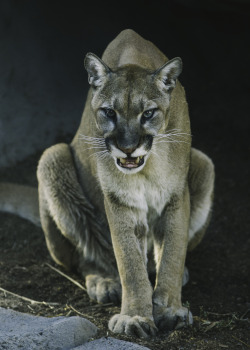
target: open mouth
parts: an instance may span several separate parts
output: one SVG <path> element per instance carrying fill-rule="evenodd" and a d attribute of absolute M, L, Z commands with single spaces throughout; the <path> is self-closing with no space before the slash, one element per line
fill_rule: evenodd
<path fill-rule="evenodd" d="M 133 157 L 121 158 L 117 158 L 117 164 L 121 167 L 128 169 L 131 169 L 138 168 L 144 164 L 144 156 L 140 156 L 138 157 Z"/>

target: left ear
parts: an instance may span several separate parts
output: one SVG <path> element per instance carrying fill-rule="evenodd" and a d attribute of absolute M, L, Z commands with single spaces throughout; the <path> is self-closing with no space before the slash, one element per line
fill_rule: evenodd
<path fill-rule="evenodd" d="M 171 91 L 175 86 L 176 85 L 176 81 L 178 77 L 182 71 L 182 62 L 181 58 L 177 57 L 173 59 L 168 61 L 168 62 L 158 69 L 153 73 L 156 79 L 157 79 L 162 83 L 164 84 L 167 89 L 167 90 Z"/>
<path fill-rule="evenodd" d="M 88 73 L 88 78 L 89 84 L 93 86 L 94 87 L 98 87 L 103 85 L 111 71 L 109 67 L 98 57 L 96 55 L 92 53 L 88 53 L 85 58 L 84 63 L 86 69 Z"/>

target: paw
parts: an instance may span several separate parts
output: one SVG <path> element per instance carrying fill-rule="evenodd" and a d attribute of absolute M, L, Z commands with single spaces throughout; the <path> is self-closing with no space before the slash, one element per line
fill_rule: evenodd
<path fill-rule="evenodd" d="M 107 303 L 111 302 L 115 304 L 119 304 L 121 300 L 121 283 L 110 278 L 104 278 L 100 276 L 96 275 L 88 275 L 86 278 L 86 282 L 87 292 L 90 298 L 91 299 L 96 301 L 99 303 Z"/>
<path fill-rule="evenodd" d="M 157 313 L 156 315 L 154 311 L 154 316 L 155 322 L 158 328 L 162 330 L 170 330 L 179 329 L 186 326 L 190 325 L 193 323 L 193 319 L 192 314 L 187 308 L 183 307 L 177 308 L 171 307 L 167 307 L 161 314 Z"/>
<path fill-rule="evenodd" d="M 133 316 L 133 317 L 126 315 L 116 314 L 110 319 L 109 324 L 109 328 L 112 332 L 122 334 L 122 333 L 131 336 L 143 338 L 147 338 L 156 334 L 157 329 L 153 321 L 149 318 L 137 316 Z"/>

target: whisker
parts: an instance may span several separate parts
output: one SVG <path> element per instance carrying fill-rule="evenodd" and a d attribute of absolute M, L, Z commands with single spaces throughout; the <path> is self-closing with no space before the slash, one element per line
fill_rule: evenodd
<path fill-rule="evenodd" d="M 150 153 L 151 153 L 155 155 L 156 157 L 160 158 L 159 155 L 160 154 L 157 154 L 154 150 L 153 152 L 151 148 Z"/>
<path fill-rule="evenodd" d="M 104 151 L 95 152 L 90 155 L 87 159 L 88 159 L 93 156 L 95 155 L 96 156 L 100 158 L 101 159 L 105 158 L 109 153 L 109 152 L 108 150 L 104 150 Z"/>
<path fill-rule="evenodd" d="M 105 142 L 105 139 L 102 137 L 94 137 L 81 134 L 79 135 L 79 139 L 82 139 L 88 141 L 94 141 L 101 142 Z"/>
<path fill-rule="evenodd" d="M 106 147 L 107 146 L 100 147 L 102 146 L 91 146 L 93 147 L 84 148 L 84 150 L 97 149 L 103 148 L 104 150 Z"/>
<path fill-rule="evenodd" d="M 103 140 L 93 139 L 88 139 L 83 137 L 79 137 L 80 140 L 83 140 L 87 142 L 91 142 L 104 143 L 105 142 L 104 138 Z"/>
<path fill-rule="evenodd" d="M 175 139 L 174 136 L 181 137 L 185 137 L 181 135 L 170 135 L 172 136 L 168 136 L 167 138 L 161 138 L 160 141 L 168 141 L 166 140 L 175 141 L 181 141 L 183 140 Z"/>
<path fill-rule="evenodd" d="M 172 132 L 170 133 L 171 132 L 164 134 L 159 134 L 154 137 L 157 138 L 168 138 L 170 136 L 184 136 L 184 135 L 188 136 L 192 136 L 191 134 L 182 132 Z"/>
<path fill-rule="evenodd" d="M 98 145 L 96 146 L 101 145 L 99 146 L 105 145 L 105 142 L 98 142 L 90 141 L 82 140 L 87 144 Z"/>
<path fill-rule="evenodd" d="M 156 141 L 155 144 L 162 143 L 185 143 L 189 144 L 189 142 L 180 140 L 164 140 L 160 141 Z"/>
<path fill-rule="evenodd" d="M 170 135 L 174 133 L 183 135 L 187 135 L 192 136 L 191 134 L 184 132 L 183 133 L 181 129 L 169 129 L 171 130 L 166 130 L 168 131 L 164 134 L 159 134 L 154 137 L 164 137 L 168 135 Z"/>
<path fill-rule="evenodd" d="M 173 132 L 177 132 L 182 130 L 181 129 L 173 128 L 175 129 L 170 129 L 165 132 L 167 133 L 161 134 L 156 135 L 158 136 L 164 136 L 169 133 Z"/>
<path fill-rule="evenodd" d="M 95 154 L 105 154 L 110 152 L 106 149 L 106 150 L 95 152 Z"/>
<path fill-rule="evenodd" d="M 80 137 L 79 135 L 78 139 L 83 141 L 84 143 L 93 146 L 89 148 L 86 149 L 97 148 L 106 148 L 106 145 L 105 140 L 102 136 L 102 138 L 93 137 L 80 134 Z"/>
<path fill-rule="evenodd" d="M 185 133 L 170 133 L 172 134 L 167 134 L 167 136 L 184 136 L 182 137 L 187 136 L 191 136 L 191 134 Z"/>
<path fill-rule="evenodd" d="M 99 159 L 101 159 L 101 160 L 110 155 L 111 154 L 107 151 L 104 152 L 103 150 L 103 153 L 99 154 L 98 151 L 96 154 Z"/>
<path fill-rule="evenodd" d="M 81 136 L 87 139 L 103 139 L 103 137 L 95 137 L 82 134 L 78 134 Z"/>
<path fill-rule="evenodd" d="M 170 130 L 164 134 L 159 134 L 154 137 L 154 144 L 156 145 L 159 143 L 185 143 L 189 144 L 189 142 L 182 139 L 188 136 L 192 136 L 191 134 L 183 132 L 181 132 L 181 129 L 172 129 Z"/>
<path fill-rule="evenodd" d="M 109 153 L 108 152 L 100 156 L 101 159 L 103 159 L 109 156 Z"/>
<path fill-rule="evenodd" d="M 154 142 L 150 151 L 150 153 L 154 154 L 157 158 L 160 158 L 160 156 L 157 152 L 159 151 L 155 149 L 155 145 Z"/>
<path fill-rule="evenodd" d="M 95 147 L 105 148 L 107 146 L 104 144 L 98 144 L 89 142 L 85 142 L 86 145 L 89 145 Z"/>

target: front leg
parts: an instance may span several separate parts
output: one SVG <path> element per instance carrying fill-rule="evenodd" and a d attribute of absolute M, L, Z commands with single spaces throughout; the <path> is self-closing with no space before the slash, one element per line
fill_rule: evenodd
<path fill-rule="evenodd" d="M 165 329 L 170 330 L 175 328 L 179 328 L 192 323 L 192 314 L 188 309 L 182 306 L 181 297 L 182 282 L 188 239 L 188 233 L 190 217 L 190 204 L 188 187 L 186 188 L 182 196 L 173 199 L 166 208 L 156 228 L 154 236 L 155 249 L 156 267 L 157 272 L 155 289 L 153 295 L 153 313 L 155 322 L 159 329 Z"/>
<path fill-rule="evenodd" d="M 122 205 L 118 205 L 108 198 L 105 198 L 105 207 L 111 232 L 112 241 L 122 286 L 122 298 L 121 313 L 113 316 L 109 323 L 109 329 L 115 333 L 124 333 L 133 336 L 146 337 L 154 335 L 156 331 L 152 313 L 152 288 L 148 278 L 146 266 L 145 250 L 146 227 L 138 223 L 136 211 Z"/>

